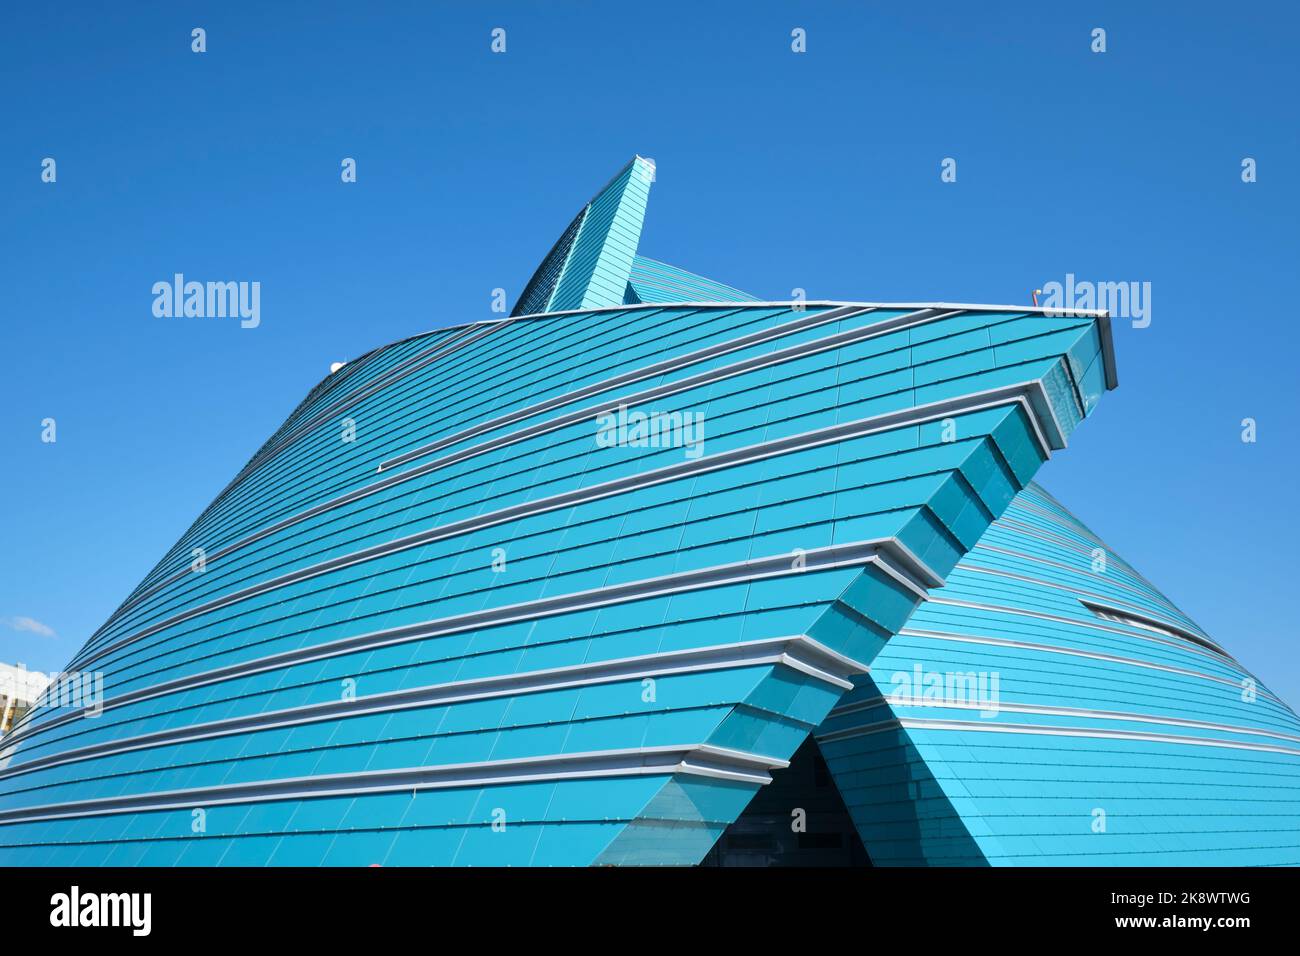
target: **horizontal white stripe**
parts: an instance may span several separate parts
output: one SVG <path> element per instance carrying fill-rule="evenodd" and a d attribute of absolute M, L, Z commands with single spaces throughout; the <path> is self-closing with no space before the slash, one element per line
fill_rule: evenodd
<path fill-rule="evenodd" d="M 1239 682 L 1192 670 L 1109 654 L 1060 647 L 1016 640 L 903 627 L 898 634 L 954 642 L 983 644 L 1106 661 L 1140 668 L 1157 670 L 1219 683 L 1241 690 L 1243 685 Z M 1261 686 L 1257 686 L 1257 693 L 1281 703 L 1280 699 Z"/>
<path fill-rule="evenodd" d="M 436 345 L 404 360 L 394 368 L 346 395 L 323 413 L 314 416 L 307 426 L 295 427 L 295 433 L 284 439 L 274 447 L 270 446 L 259 452 L 227 485 L 202 512 L 182 538 L 168 553 L 176 553 L 191 537 L 193 531 L 226 497 L 242 480 L 264 462 L 278 453 L 280 448 L 296 440 L 299 432 L 313 428 L 376 391 L 413 370 L 406 367 L 427 357 L 421 367 L 476 341 L 483 336 L 476 336 L 456 344 L 464 335 L 456 335 L 442 340 Z M 122 615 L 169 584 L 181 579 L 191 572 L 185 568 L 162 581 L 130 596 L 91 637 L 91 642 Z M 221 557 L 262 537 L 267 532 L 261 532 L 235 544 L 213 553 L 209 560 Z"/>
<path fill-rule="evenodd" d="M 860 736 L 867 736 L 893 729 L 918 729 L 997 733 L 1101 739 L 1124 740 L 1191 745 L 1260 752 L 1269 752 L 1300 756 L 1300 750 L 1261 743 L 1102 728 L 1068 728 L 1059 726 L 997 723 L 981 720 L 947 720 L 904 717 L 887 720 L 816 736 L 817 741 L 828 743 Z"/>
<path fill-rule="evenodd" d="M 1060 569 L 1071 573 L 1086 580 L 1091 580 L 1094 576 L 1080 567 L 1069 565 L 1041 556 L 989 543 L 984 538 L 966 555 L 966 559 L 979 558 L 989 553 L 1004 555 L 1036 564 Z M 1172 614 L 1178 610 L 1174 605 L 1157 592 L 1152 594 L 1119 579 L 1119 575 L 1109 575 L 1107 579 L 1109 587 L 1121 589 L 1130 595 L 1130 599 L 1163 601 Z M 995 521 L 989 530 L 1000 530 L 1013 534 L 1017 533 L 1000 528 Z"/>
<path fill-rule="evenodd" d="M 905 708 L 974 710 L 1091 719 L 1148 723 L 1268 737 L 1300 743 L 1300 735 L 1265 729 L 1135 712 L 1111 711 L 1077 707 L 1032 705 L 1006 702 L 1000 700 L 987 702 L 938 700 L 930 703 L 878 696 L 835 708 L 827 716 L 827 720 L 887 705 L 893 710 Z"/>
<path fill-rule="evenodd" d="M 1052 736 L 1128 740 L 1161 743 L 1169 743 L 1263 752 L 1279 753 L 1300 756 L 1300 749 L 1290 748 L 1260 743 L 1178 735 L 1099 728 L 1079 729 L 1045 725 L 993 724 L 983 721 L 933 720 L 907 717 L 901 719 L 902 726 L 909 729 L 931 729 Z"/>
<path fill-rule="evenodd" d="M 756 580 L 869 564 L 885 569 L 892 563 L 881 553 L 895 550 L 895 539 L 874 539 L 809 550 L 803 554 L 804 568 L 794 568 L 793 554 L 785 553 L 530 601 L 376 631 L 270 655 L 190 675 L 120 695 L 103 703 L 104 710 L 185 690 L 317 660 L 434 637 L 644 599 Z M 4 741 L 6 748 L 35 735 L 81 717 L 81 711 L 73 711 L 15 730 Z M 906 577 L 895 569 L 893 577 L 900 580 Z"/>
<path fill-rule="evenodd" d="M 0 770 L 0 780 L 55 766 L 128 752 L 215 738 L 415 709 L 598 685 L 615 682 L 771 664 L 787 666 L 846 691 L 853 686 L 846 676 L 867 671 L 866 665 L 848 658 L 803 634 L 664 652 L 536 670 L 503 674 L 368 695 L 349 700 L 335 700 L 243 715 L 110 740 L 44 756 Z M 14 756 L 12 748 L 5 748 L 6 756 Z"/>
<path fill-rule="evenodd" d="M 632 404 L 649 400 L 652 394 L 668 394 L 752 370 L 807 355 L 952 316 L 959 313 L 919 311 L 797 345 L 771 355 L 748 360 L 700 374 L 700 383 L 689 379 L 651 389 L 645 393 L 612 400 L 458 452 L 443 459 L 352 492 L 276 522 L 208 556 L 208 565 L 294 524 L 475 455 L 522 440 L 597 414 L 623 403 Z M 789 333 L 791 326 L 803 327 L 851 317 L 864 310 L 842 309 L 814 315 L 707 348 L 598 383 L 474 427 L 382 463 L 380 470 L 404 463 L 552 407 L 632 381 Z M 1065 447 L 1065 437 L 1044 390 L 1029 392 L 1041 444 L 1045 444 L 1041 429 L 1047 426 L 1051 447 Z M 111 622 L 166 586 L 190 574 L 184 568 L 166 580 L 128 600 L 92 637 L 83 652 Z M 158 629 L 177 622 L 173 619 L 153 626 Z M 374 392 L 375 382 L 363 387 Z M 76 666 L 84 668 L 84 662 L 73 660 Z"/>
<path fill-rule="evenodd" d="M 1167 646 L 1179 651 L 1194 654 L 1218 662 L 1236 664 L 1234 660 L 1224 652 L 1211 650 L 1188 638 L 1172 640 L 1148 632 L 1138 633 L 1124 629 L 1095 616 L 1089 619 L 1074 619 L 1050 613 L 1025 608 L 988 604 L 959 599 L 932 596 L 927 599 L 933 604 L 987 611 L 1015 616 L 1033 618 L 1095 631 L 1110 633 L 1123 637 Z M 1166 625 L 1174 630 L 1173 625 Z"/>
<path fill-rule="evenodd" d="M 518 431 L 357 489 L 276 521 L 210 554 L 207 559 L 208 566 L 260 540 L 296 524 L 485 452 L 542 434 L 588 416 L 593 417 L 606 406 L 642 402 L 651 393 L 669 394 L 687 387 L 697 387 L 741 372 L 730 366 L 693 377 L 701 380 L 679 388 L 679 383 L 670 383 L 637 395 L 625 396 Z M 809 314 L 797 320 L 719 344 L 682 357 L 632 371 L 490 420 L 379 464 L 379 472 L 487 432 L 601 392 L 662 373 L 680 365 L 686 365 L 810 327 L 837 321 L 859 314 L 852 309 Z M 92 640 L 123 615 L 160 590 L 193 573 L 184 567 L 163 581 L 132 597 L 92 636 Z M 895 319 L 916 318 L 902 327 L 932 321 L 935 317 L 915 313 Z M 806 350 L 780 359 L 784 361 L 799 357 L 825 338 L 797 347 Z M 877 335 L 897 329 L 880 330 Z"/>
<path fill-rule="evenodd" d="M 856 307 L 880 309 L 938 309 L 970 312 L 1036 315 L 1049 318 L 1092 318 L 1097 320 L 1107 390 L 1113 390 L 1118 384 L 1110 316 L 1107 310 L 1072 309 L 1067 311 L 1038 306 L 1002 305 L 936 302 L 877 303 L 836 300 L 793 300 L 789 301 L 755 301 L 742 303 L 753 308 L 785 308 L 795 310 L 818 307 Z M 734 308 L 739 304 L 735 301 L 665 302 L 626 304 L 590 309 L 528 314 L 511 318 L 531 320 L 550 319 L 570 315 L 648 309 L 689 309 Z M 501 319 L 489 319 L 442 328 L 462 328 L 505 321 Z"/>
<path fill-rule="evenodd" d="M 799 318 L 635 369 L 495 417 L 381 462 L 379 470 L 386 470 L 478 436 L 608 391 L 717 357 L 790 335 L 800 331 L 864 314 L 870 314 L 870 310 L 837 309 L 823 312 L 803 313 Z M 713 376 L 724 379 L 732 374 L 725 371 L 743 363 L 734 363 L 707 372 L 702 382 L 711 381 Z M 803 353 L 792 350 L 810 348 L 825 338 L 810 343 L 801 343 L 773 354 L 789 353 L 792 357 Z M 627 396 L 603 403 L 598 408 L 621 403 L 632 404 L 645 400 L 641 397 Z M 905 318 L 919 320 L 928 313 L 912 313 L 907 316 L 895 317 L 886 323 Z M 883 323 L 872 323 L 863 329 L 875 329 Z M 933 321 L 932 315 L 922 321 Z"/>
<path fill-rule="evenodd" d="M 100 648 L 89 656 L 69 665 L 69 669 L 86 670 L 96 661 L 125 646 L 190 619 L 300 581 L 369 560 L 437 541 L 556 509 L 570 507 L 667 482 L 882 432 L 1012 404 L 1020 404 L 1027 412 L 1045 457 L 1050 457 L 1051 448 L 1039 427 L 1035 397 L 1046 395 L 1040 382 L 1033 381 L 992 389 L 873 416 L 726 451 L 495 510 L 410 535 L 279 576 L 200 604 Z M 934 573 L 922 568 L 910 568 L 923 580 L 935 580 Z"/>
<path fill-rule="evenodd" d="M 1107 310 L 1071 310 L 1068 316 L 1060 315 L 1061 310 L 1038 306 L 935 302 L 861 302 L 840 300 L 726 301 L 666 302 L 621 304 L 597 308 L 526 314 L 510 318 L 535 320 L 574 315 L 649 309 L 690 309 L 735 308 L 739 305 L 754 308 L 784 308 L 793 310 L 820 307 L 853 307 L 884 309 L 920 309 L 927 308 L 965 311 L 1037 315 L 1045 317 L 1110 319 Z M 439 327 L 428 332 L 449 330 L 505 322 L 505 317 Z"/>
<path fill-rule="evenodd" d="M 1125 599 L 1121 599 L 1109 594 L 1105 595 L 1101 593 L 1002 569 L 974 564 L 964 560 L 957 564 L 955 568 L 966 571 L 1011 579 L 1043 587 L 1052 591 L 1064 592 L 1091 599 L 1099 603 L 1108 603 L 1120 610 L 1126 609 L 1135 615 L 1146 616 L 1158 621 L 1151 609 L 1132 600 L 1126 592 Z M 1180 625 L 1167 624 L 1171 629 L 1182 631 L 1187 629 Z M 1043 563 L 1038 559 L 1026 555 L 1026 560 L 1036 564 Z M 1166 605 L 1161 605 L 1162 610 L 1168 611 Z M 1076 569 L 1064 568 L 1078 574 Z M 968 559 L 975 551 L 967 554 Z"/>
<path fill-rule="evenodd" d="M 689 774 L 760 785 L 771 782 L 770 771 L 789 766 L 788 761 L 703 744 L 636 748 L 418 767 L 389 771 L 369 771 L 290 778 L 48 804 L 0 811 L 0 825 L 123 813 L 143 813 L 158 810 L 342 796 L 353 796 L 452 788 L 497 786 L 514 783 L 621 776 Z"/>

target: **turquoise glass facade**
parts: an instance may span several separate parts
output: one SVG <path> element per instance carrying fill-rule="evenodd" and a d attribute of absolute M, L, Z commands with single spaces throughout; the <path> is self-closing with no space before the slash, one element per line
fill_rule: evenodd
<path fill-rule="evenodd" d="M 1300 779 L 1300 723 L 1288 709 L 1236 663 L 1032 481 L 1116 381 L 1106 316 L 993 306 L 754 301 L 737 290 L 637 254 L 652 168 L 637 157 L 579 213 L 537 270 L 511 317 L 439 329 L 371 351 L 325 378 L 70 662 L 68 671 L 103 676 L 102 714 L 52 704 L 33 710 L 0 746 L 0 862 L 10 865 L 558 865 L 699 863 L 810 737 L 820 751 L 866 852 L 875 864 L 1295 862 L 1295 788 Z M 998 673 L 996 695 L 904 698 L 892 674 Z"/>
<path fill-rule="evenodd" d="M 1030 483 L 914 614 L 815 734 L 867 849 L 876 865 L 1295 865 L 1300 859 L 1300 721 L 1289 708 L 1040 486 Z M 916 692 L 915 669 L 927 675 L 997 675 L 997 695 Z"/>

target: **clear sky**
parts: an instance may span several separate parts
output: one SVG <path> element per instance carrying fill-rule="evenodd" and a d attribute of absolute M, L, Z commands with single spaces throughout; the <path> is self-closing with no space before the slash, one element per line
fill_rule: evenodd
<path fill-rule="evenodd" d="M 1115 320 L 1120 386 L 1040 475 L 1042 483 L 1293 706 L 1300 704 L 1300 656 L 1295 647 L 1296 470 L 1300 429 L 1295 350 L 1300 67 L 1293 51 L 1300 22 L 1294 3 L 598 3 L 6 3 L 0 13 L 0 184 L 5 372 L 0 378 L 0 660 L 59 669 L 335 361 L 439 325 L 489 317 L 494 287 L 514 297 L 579 206 L 636 152 L 658 163 L 641 251 L 772 300 L 801 287 L 812 298 L 1029 304 L 1031 289 L 1066 279 L 1151 282 L 1150 326 Z M 180 272 L 193 279 L 261 282 L 261 325 L 243 330 L 235 319 L 155 318 L 151 286 Z M 342 158 L 356 158 L 357 183 L 340 182 Z M 207 30 L 207 53 L 191 52 L 193 27 Z M 42 443 L 42 419 L 57 420 L 57 442 Z M 807 53 L 792 52 L 792 29 L 806 29 Z M 941 182 L 943 159 L 956 159 L 957 182 Z M 1257 420 L 1257 442 L 1240 440 L 1245 417 Z M 495 27 L 506 29 L 506 53 L 489 49 Z M 1257 161 L 1257 182 L 1241 181 L 1245 157 Z M 41 182 L 44 158 L 56 159 L 56 182 Z M 1093 53 L 1093 28 L 1106 30 L 1106 52 Z"/>

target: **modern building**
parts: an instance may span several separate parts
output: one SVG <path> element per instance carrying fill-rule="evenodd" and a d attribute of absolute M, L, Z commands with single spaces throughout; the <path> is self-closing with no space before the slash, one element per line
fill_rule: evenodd
<path fill-rule="evenodd" d="M 539 266 L 510 316 L 438 329 L 376 349 L 337 368 L 314 389 L 67 666 L 70 673 L 103 677 L 100 715 L 58 706 L 34 709 L 0 745 L 0 863 L 85 865 L 1100 864 L 1292 864 L 1300 862 L 1300 719 L 1033 479 L 1117 381 L 1107 315 L 945 303 L 769 302 L 639 254 L 639 239 L 654 167 L 638 156 L 581 210 Z"/>

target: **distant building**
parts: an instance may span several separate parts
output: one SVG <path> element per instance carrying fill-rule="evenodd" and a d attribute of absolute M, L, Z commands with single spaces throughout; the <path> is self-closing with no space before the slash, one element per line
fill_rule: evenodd
<path fill-rule="evenodd" d="M 0 663 L 0 735 L 7 734 L 13 726 L 35 703 L 50 681 L 50 677 L 40 672 L 27 670 L 22 664 L 12 665 Z"/>

